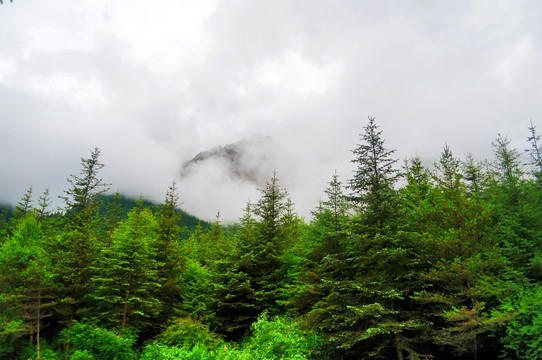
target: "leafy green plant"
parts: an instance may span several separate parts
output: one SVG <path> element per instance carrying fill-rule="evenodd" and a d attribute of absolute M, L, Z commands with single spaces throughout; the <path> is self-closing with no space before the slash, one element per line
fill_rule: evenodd
<path fill-rule="evenodd" d="M 242 358 L 248 358 L 256 360 L 285 359 L 308 359 L 311 353 L 315 352 L 319 345 L 318 337 L 313 333 L 304 331 L 299 324 L 290 318 L 278 316 L 270 319 L 264 312 L 252 326 L 253 334 L 244 343 L 241 350 Z"/>
<path fill-rule="evenodd" d="M 72 327 L 63 330 L 60 334 L 60 339 L 67 347 L 71 349 L 71 359 L 92 359 L 93 358 L 105 360 L 109 359 L 114 360 L 129 360 L 136 359 L 135 353 L 132 349 L 135 342 L 135 336 L 127 331 L 119 333 L 99 327 L 95 322 L 79 322 L 75 321 Z"/>
<path fill-rule="evenodd" d="M 158 341 L 166 345 L 182 347 L 190 349 L 198 345 L 201 345 L 212 348 L 218 346 L 222 341 L 218 336 L 210 331 L 207 326 L 196 320 L 188 318 L 178 318 L 166 329 L 158 337 Z"/>
<path fill-rule="evenodd" d="M 503 355 L 503 359 L 522 359 L 537 360 L 542 359 L 542 288 L 539 287 L 531 291 L 526 291 L 518 296 L 515 300 L 511 300 L 502 306 L 504 313 L 513 314 L 512 318 L 507 329 L 506 334 L 501 340 L 504 346 Z"/>

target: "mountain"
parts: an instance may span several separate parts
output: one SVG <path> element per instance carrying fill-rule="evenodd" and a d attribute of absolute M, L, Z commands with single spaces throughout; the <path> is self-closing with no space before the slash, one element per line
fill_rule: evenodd
<path fill-rule="evenodd" d="M 263 185 L 269 175 L 273 170 L 275 162 L 274 155 L 278 147 L 277 143 L 272 137 L 263 135 L 256 135 L 251 137 L 242 139 L 240 141 L 222 146 L 217 146 L 207 151 L 201 152 L 182 165 L 181 176 L 183 178 L 189 177 L 203 168 L 209 166 L 220 167 L 226 175 L 231 179 L 252 183 L 259 186 Z"/>

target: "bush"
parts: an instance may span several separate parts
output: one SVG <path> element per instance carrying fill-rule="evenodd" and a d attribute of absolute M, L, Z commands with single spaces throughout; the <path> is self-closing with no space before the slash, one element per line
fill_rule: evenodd
<path fill-rule="evenodd" d="M 50 348 L 48 342 L 42 339 L 40 342 L 41 350 L 40 349 L 41 360 L 60 360 L 64 358 L 57 352 Z M 17 358 L 21 360 L 37 359 L 37 351 L 36 344 L 29 344 L 22 349 L 18 354 Z"/>
<path fill-rule="evenodd" d="M 157 340 L 162 344 L 181 347 L 190 349 L 197 345 L 201 345 L 212 348 L 216 347 L 223 342 L 218 336 L 210 331 L 207 326 L 195 320 L 188 318 L 178 318 L 166 329 L 158 336 Z"/>
<path fill-rule="evenodd" d="M 319 346 L 317 335 L 303 331 L 298 323 L 289 318 L 276 316 L 271 321 L 264 312 L 252 326 L 253 332 L 252 336 L 247 339 L 243 345 L 241 351 L 244 357 L 255 360 L 288 359 L 308 359 L 312 353 L 316 351 Z"/>
<path fill-rule="evenodd" d="M 99 327 L 94 322 L 82 323 L 75 321 L 73 327 L 63 330 L 60 334 L 60 339 L 65 345 L 69 344 L 72 352 L 70 359 L 93 359 L 93 358 L 105 360 L 129 360 L 136 359 L 136 355 L 132 349 L 135 341 L 135 336 L 126 332 L 122 333 L 118 333 Z"/>
<path fill-rule="evenodd" d="M 530 292 L 519 294 L 515 301 L 511 301 L 503 305 L 507 312 L 513 314 L 512 318 L 507 329 L 506 334 L 501 340 L 504 346 L 503 359 L 521 359 L 538 360 L 542 359 L 542 286 Z"/>

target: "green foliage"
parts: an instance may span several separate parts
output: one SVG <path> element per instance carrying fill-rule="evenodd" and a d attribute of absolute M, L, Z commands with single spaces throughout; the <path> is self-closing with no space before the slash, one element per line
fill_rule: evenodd
<path fill-rule="evenodd" d="M 255 360 L 274 359 L 307 359 L 312 355 L 316 355 L 320 343 L 318 337 L 312 332 L 303 330 L 298 322 L 286 317 L 277 316 L 271 319 L 264 312 L 252 326 L 253 334 L 242 344 L 241 351 L 242 354 L 252 355 L 245 358 L 251 358 Z"/>
<path fill-rule="evenodd" d="M 83 359 L 122 360 L 128 360 L 137 359 L 136 353 L 132 349 L 135 343 L 135 336 L 127 331 L 116 332 L 99 327 L 95 322 L 80 322 L 74 321 L 73 325 L 69 328 L 64 329 L 60 334 L 60 340 L 64 345 L 64 347 L 70 349 L 70 359 Z"/>
<path fill-rule="evenodd" d="M 210 332 L 208 327 L 200 322 L 189 318 L 178 318 L 171 323 L 157 338 L 158 341 L 166 345 L 179 347 L 192 348 L 197 345 L 201 345 L 213 348 L 219 345 L 222 341 L 217 335 Z"/>
<path fill-rule="evenodd" d="M 119 327 L 132 326 L 139 326 L 146 323 L 146 319 L 160 311 L 161 303 L 157 295 L 161 285 L 161 279 L 158 273 L 158 269 L 161 263 L 156 260 L 158 232 L 158 225 L 154 216 L 148 209 L 135 208 L 128 214 L 128 218 L 120 223 L 112 235 L 111 246 L 102 248 L 101 255 L 94 270 L 95 274 L 91 280 L 95 290 L 90 295 L 95 302 L 98 309 L 100 318 Z"/>
<path fill-rule="evenodd" d="M 121 194 L 110 194 L 102 194 L 96 197 L 100 206 L 100 215 L 105 216 L 112 213 L 112 206 L 117 207 L 118 215 L 119 220 L 125 218 L 128 213 L 134 208 L 137 207 L 137 199 Z M 180 238 L 185 239 L 197 228 L 198 224 L 205 230 L 209 228 L 210 224 L 186 212 L 177 207 L 176 212 L 179 219 L 177 225 L 181 230 Z M 159 210 L 160 205 L 145 199 L 143 202 L 143 206 L 150 209 L 155 215 Z"/>
<path fill-rule="evenodd" d="M 520 294 L 509 299 L 502 306 L 499 312 L 500 316 L 513 316 L 507 328 L 506 335 L 500 340 L 504 344 L 503 359 L 528 359 L 537 360 L 542 359 L 542 288 L 538 286 L 531 290 L 528 289 Z"/>
<path fill-rule="evenodd" d="M 62 352 L 57 351 L 53 348 L 45 341 L 43 341 L 40 352 L 40 356 L 38 358 L 37 350 L 35 345 L 28 345 L 23 348 L 17 352 L 17 357 L 12 357 L 21 360 L 34 360 L 38 359 L 43 360 L 63 360 L 64 358 L 61 353 Z"/>

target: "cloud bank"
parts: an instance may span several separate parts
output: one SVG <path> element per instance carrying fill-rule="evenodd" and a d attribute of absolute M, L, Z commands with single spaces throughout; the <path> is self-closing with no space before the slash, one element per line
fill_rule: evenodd
<path fill-rule="evenodd" d="M 256 134 L 271 135 L 280 145 L 276 163 L 278 175 L 288 188 L 299 212 L 307 216 L 336 169 L 344 181 L 351 176 L 351 150 L 355 147 L 368 115 L 376 117 L 389 147 L 397 149 L 397 157 L 404 158 L 417 154 L 428 162 L 436 159 L 446 142 L 459 157 L 471 153 L 478 158 L 491 157 L 491 142 L 499 132 L 508 135 L 517 149 L 524 149 L 529 120 L 542 125 L 541 87 L 542 25 L 538 18 L 542 5 L 535 1 L 461 1 L 428 3 L 411 0 L 370 2 L 362 1 L 180 1 L 166 0 L 157 4 L 142 0 L 94 1 L 14 1 L 0 6 L 0 200 L 16 203 L 31 184 L 37 193 L 49 186 L 54 198 L 66 188 L 66 176 L 79 171 L 79 158 L 88 156 L 92 148 L 100 146 L 105 167 L 102 176 L 119 191 L 160 201 L 171 181 L 179 177 L 180 166 L 200 152 Z M 212 185 L 200 180 L 181 184 L 180 191 L 185 210 L 211 220 L 219 210 L 225 218 L 235 219 L 249 198 L 259 197 L 257 190 L 240 183 L 222 181 L 219 163 L 201 176 L 218 180 Z"/>

